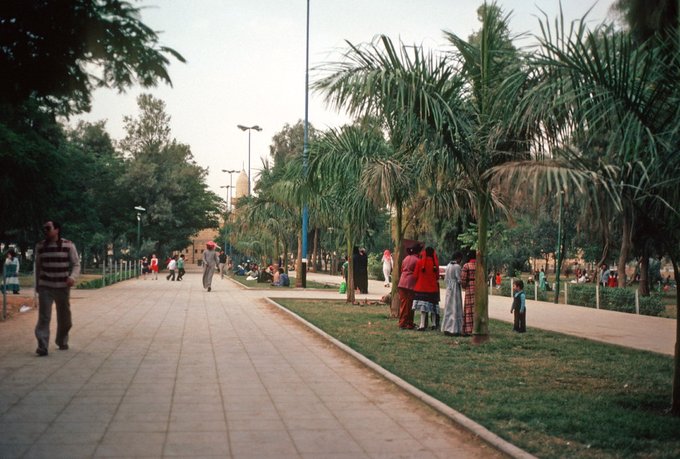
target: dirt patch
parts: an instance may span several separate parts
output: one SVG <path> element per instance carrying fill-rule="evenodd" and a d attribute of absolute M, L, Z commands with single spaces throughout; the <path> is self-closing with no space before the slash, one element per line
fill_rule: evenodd
<path fill-rule="evenodd" d="M 14 316 L 20 313 L 22 306 L 26 306 L 30 308 L 35 308 L 35 301 L 33 296 L 17 295 L 10 293 L 6 294 L 7 320 L 9 320 Z"/>

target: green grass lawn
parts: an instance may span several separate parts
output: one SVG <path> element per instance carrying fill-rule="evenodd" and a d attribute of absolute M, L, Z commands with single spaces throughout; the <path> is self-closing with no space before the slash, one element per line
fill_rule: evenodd
<path fill-rule="evenodd" d="M 273 290 L 280 289 L 289 289 L 295 287 L 295 279 L 293 276 L 290 280 L 290 287 L 277 287 L 273 286 L 269 283 L 258 283 L 256 280 L 248 281 L 245 276 L 235 276 L 229 273 L 229 278 L 247 287 L 259 289 L 269 289 Z M 311 281 L 308 278 L 307 283 L 307 289 L 314 289 L 335 290 L 339 289 L 337 285 L 328 284 Z"/>
<path fill-rule="evenodd" d="M 542 458 L 582 457 L 587 458 L 680 458 L 680 419 L 669 416 L 672 373 L 672 361 L 670 357 L 622 348 L 530 328 L 527 334 L 513 334 L 510 324 L 496 321 L 490 323 L 491 342 L 480 346 L 471 345 L 469 338 L 454 338 L 435 332 L 417 332 L 398 329 L 395 319 L 389 319 L 387 306 L 352 306 L 340 301 L 312 301 L 280 299 L 280 303 L 398 376 L 464 414 L 514 444 Z"/>

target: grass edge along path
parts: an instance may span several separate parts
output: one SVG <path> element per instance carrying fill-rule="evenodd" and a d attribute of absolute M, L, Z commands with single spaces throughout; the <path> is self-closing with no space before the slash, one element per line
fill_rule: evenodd
<path fill-rule="evenodd" d="M 519 448 L 543 458 L 573 457 L 596 458 L 669 458 L 680 457 L 680 419 L 671 417 L 669 413 L 672 367 L 671 357 L 586 340 L 530 328 L 528 334 L 515 334 L 508 323 L 490 321 L 491 342 L 481 346 L 473 346 L 468 338 L 447 337 L 440 333 L 399 330 L 394 319 L 389 318 L 386 306 L 355 307 L 339 301 L 276 299 L 274 300 L 391 373 Z"/>
<path fill-rule="evenodd" d="M 460 426 L 466 429 L 499 451 L 513 458 L 520 459 L 530 459 L 536 457 L 508 442 L 479 424 L 433 397 L 425 393 L 398 376 L 388 371 L 341 341 L 335 338 L 291 310 L 279 303 L 286 301 L 267 298 L 268 302 L 301 322 L 306 326 L 375 372 L 425 403 L 447 417 Z"/>

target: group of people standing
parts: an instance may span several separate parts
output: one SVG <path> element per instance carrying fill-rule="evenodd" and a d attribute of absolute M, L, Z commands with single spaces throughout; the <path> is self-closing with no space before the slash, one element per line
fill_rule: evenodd
<path fill-rule="evenodd" d="M 440 318 L 439 307 L 440 298 L 439 277 L 439 260 L 433 247 L 427 247 L 418 254 L 420 245 L 406 248 L 407 254 L 403 261 L 398 287 L 400 302 L 399 327 L 403 329 L 415 329 L 422 332 L 428 329 L 428 318 L 432 318 L 430 329 L 435 330 L 442 329 L 445 334 L 453 336 L 467 336 L 472 335 L 475 288 L 475 253 L 471 252 L 466 263 L 461 267 L 462 256 L 460 252 L 455 253 L 445 271 L 446 292 L 443 323 Z M 413 316 L 416 311 L 420 312 L 419 324 L 416 328 Z M 465 303 L 462 297 L 462 290 L 465 290 Z"/>

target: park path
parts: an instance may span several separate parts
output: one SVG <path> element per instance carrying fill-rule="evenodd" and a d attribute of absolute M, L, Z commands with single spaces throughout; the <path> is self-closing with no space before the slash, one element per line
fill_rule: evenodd
<path fill-rule="evenodd" d="M 676 320 L 672 319 L 631 314 L 584 307 L 527 300 L 527 326 L 566 334 L 621 346 L 673 356 L 676 336 Z M 489 317 L 511 323 L 514 318 L 510 312 L 511 298 L 492 294 L 489 298 Z M 369 279 L 369 295 L 357 294 L 356 299 L 360 301 L 379 298 L 389 292 L 389 288 L 384 286 L 383 282 Z M 340 282 L 340 277 L 319 273 L 308 273 L 308 279 L 334 285 Z M 445 290 L 441 290 L 442 304 L 445 297 Z"/>
<path fill-rule="evenodd" d="M 146 279 L 130 280 L 99 290 L 74 290 L 71 297 L 74 320 L 69 351 L 59 351 L 51 344 L 48 357 L 36 357 L 33 330 L 37 315 L 35 309 L 0 324 L 0 458 L 14 458 L 187 457 L 198 458 L 475 458 L 502 457 L 496 450 L 364 366 L 262 299 L 269 291 L 244 289 L 231 281 L 215 278 L 212 293 L 203 291 L 199 272 L 189 272 L 182 282 Z M 336 291 L 302 291 L 278 290 L 277 295 L 338 298 Z"/>

